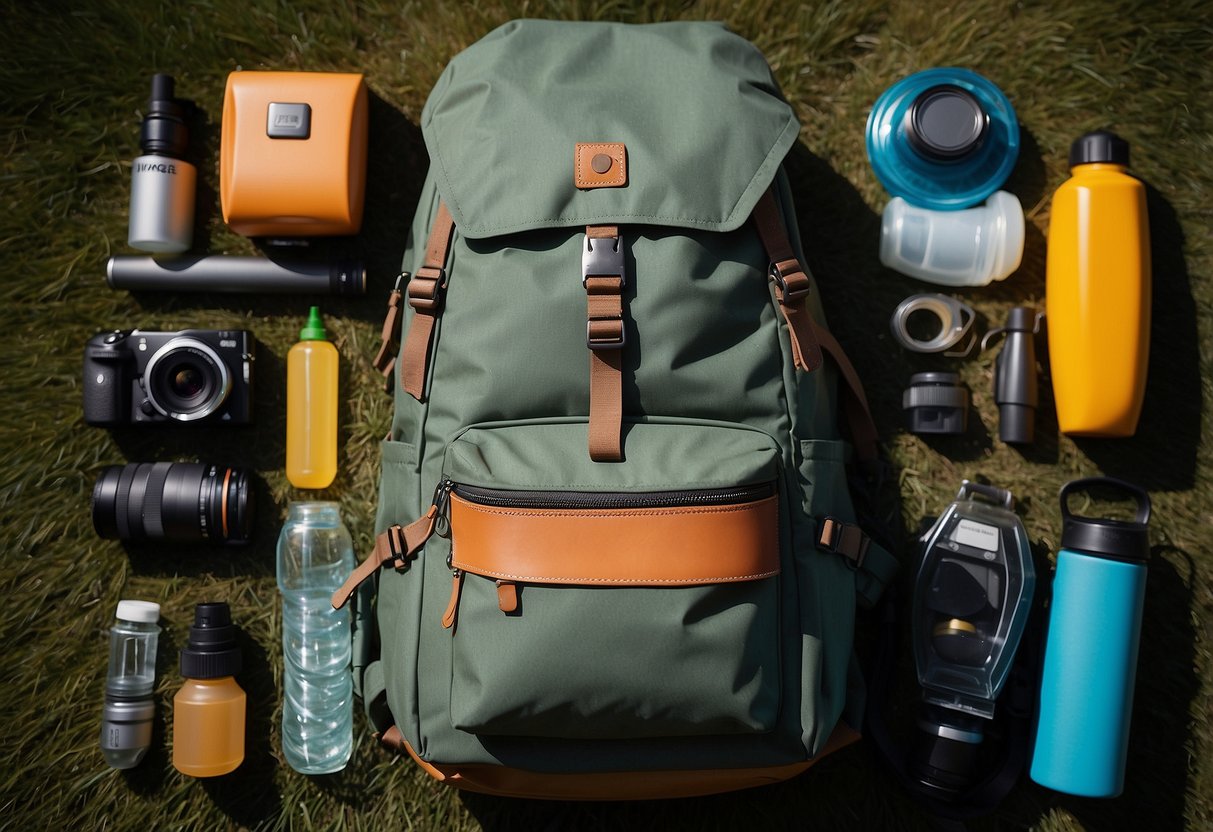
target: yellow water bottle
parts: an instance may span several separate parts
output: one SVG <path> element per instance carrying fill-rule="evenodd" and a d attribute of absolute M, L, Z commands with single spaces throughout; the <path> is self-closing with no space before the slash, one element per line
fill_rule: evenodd
<path fill-rule="evenodd" d="M 311 307 L 308 321 L 300 333 L 300 341 L 290 349 L 287 359 L 287 423 L 286 470 L 289 481 L 297 488 L 320 489 L 328 487 L 334 480 L 337 468 L 338 353 L 333 344 L 326 339 L 327 335 L 318 307 Z"/>
<path fill-rule="evenodd" d="M 1108 131 L 1086 133 L 1072 145 L 1070 153 L 1071 178 L 1060 186 L 1053 198 L 1048 236 L 1046 295 L 1050 365 L 1059 428 L 1066 434 L 1125 438 L 1135 433 L 1143 402 L 1147 371 L 1151 316 L 1151 280 L 1149 234 L 1144 185 L 1128 173 L 1129 144 Z"/>

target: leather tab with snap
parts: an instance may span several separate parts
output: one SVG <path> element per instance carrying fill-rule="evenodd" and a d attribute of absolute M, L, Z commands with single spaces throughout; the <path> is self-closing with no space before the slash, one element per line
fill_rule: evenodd
<path fill-rule="evenodd" d="M 607 187 L 624 187 L 627 183 L 627 159 L 626 148 L 623 143 L 577 143 L 575 147 L 575 184 L 578 189 L 591 189 Z"/>

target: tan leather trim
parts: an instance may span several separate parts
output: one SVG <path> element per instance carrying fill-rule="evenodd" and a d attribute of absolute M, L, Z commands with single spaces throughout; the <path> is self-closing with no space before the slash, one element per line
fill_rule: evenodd
<path fill-rule="evenodd" d="M 407 569 L 416 552 L 426 543 L 433 532 L 437 516 L 437 507 L 432 505 L 425 514 L 405 527 L 394 525 L 377 536 L 372 552 L 353 570 L 344 583 L 331 597 L 331 604 L 334 609 L 341 609 L 361 584 L 372 576 L 383 566 L 390 562 L 398 569 Z"/>
<path fill-rule="evenodd" d="M 622 372 L 623 349 L 619 346 L 598 348 L 594 345 L 621 345 L 624 341 L 623 300 L 624 277 L 620 276 L 587 276 L 584 281 L 587 294 L 587 344 L 590 348 L 590 395 L 588 429 L 588 448 L 591 459 L 597 462 L 622 461 L 622 419 L 623 415 Z M 614 226 L 587 226 L 587 236 L 594 239 L 619 238 L 618 228 Z"/>
<path fill-rule="evenodd" d="M 791 764 L 754 768 L 553 774 L 485 764 L 437 764 L 422 760 L 407 742 L 403 742 L 404 748 L 425 772 L 437 780 L 464 790 L 494 795 L 559 800 L 633 800 L 700 796 L 771 784 L 797 776 L 828 755 L 857 741 L 861 735 L 840 721 L 820 753 L 811 759 Z"/>
<path fill-rule="evenodd" d="M 789 331 L 795 367 L 808 372 L 816 370 L 822 361 L 821 350 L 816 335 L 816 326 L 805 302 L 811 289 L 811 282 L 795 255 L 772 189 L 768 189 L 755 205 L 752 217 L 772 267 L 778 273 L 788 291 L 775 280 L 775 294 Z"/>
<path fill-rule="evenodd" d="M 628 183 L 626 146 L 622 143 L 576 143 L 575 148 L 575 186 L 579 189 L 590 189 L 608 187 L 622 187 Z"/>
<path fill-rule="evenodd" d="M 504 613 L 508 614 L 516 612 L 519 606 L 518 591 L 517 585 L 513 581 L 503 580 L 497 580 L 496 582 L 499 605 L 500 610 Z"/>
<path fill-rule="evenodd" d="M 463 572 L 455 572 L 452 581 L 452 589 L 450 597 L 442 618 L 442 626 L 446 629 L 451 629 L 456 625 L 458 606 L 461 592 L 463 576 Z"/>
<path fill-rule="evenodd" d="M 639 586 L 677 586 L 747 581 L 769 577 L 779 572 L 778 501 L 775 496 L 745 504 L 695 507 L 563 510 L 497 508 L 473 503 L 451 494 L 452 566 L 498 580 L 551 584 Z"/>
<path fill-rule="evenodd" d="M 399 358 L 401 387 L 420 402 L 424 399 L 424 389 L 435 319 L 441 312 L 441 296 L 445 289 L 446 275 L 443 271 L 448 255 L 454 229 L 454 222 L 444 202 L 440 202 L 427 242 L 425 262 L 411 281 L 433 281 L 432 291 L 433 299 L 430 308 L 420 308 L 416 299 L 410 296 L 410 303 L 415 309 L 415 314 Z"/>

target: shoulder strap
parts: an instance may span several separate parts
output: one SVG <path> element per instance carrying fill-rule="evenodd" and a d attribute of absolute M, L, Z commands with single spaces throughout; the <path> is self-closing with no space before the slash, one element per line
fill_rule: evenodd
<path fill-rule="evenodd" d="M 429 235 L 424 263 L 410 279 L 406 292 L 409 305 L 414 308 L 415 314 L 400 356 L 400 379 L 403 389 L 419 401 L 423 400 L 433 329 L 437 318 L 441 313 L 443 294 L 447 284 L 446 263 L 455 224 L 444 202 L 440 202 L 437 213 Z"/>
<path fill-rule="evenodd" d="M 812 287 L 811 282 L 795 255 L 772 186 L 763 195 L 755 207 L 752 217 L 770 262 L 770 277 L 774 285 L 775 294 L 788 327 L 796 366 L 808 373 L 820 365 L 823 352 L 829 356 L 836 366 L 844 383 L 841 393 L 843 412 L 857 456 L 865 462 L 876 459 L 878 436 L 859 377 L 840 344 L 828 330 L 815 324 L 806 302 Z"/>

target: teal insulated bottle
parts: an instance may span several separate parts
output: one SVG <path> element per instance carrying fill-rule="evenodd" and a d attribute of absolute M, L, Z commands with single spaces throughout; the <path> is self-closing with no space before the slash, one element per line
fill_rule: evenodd
<path fill-rule="evenodd" d="M 1123 789 L 1149 550 L 1148 525 L 1151 503 L 1144 489 L 1109 477 L 1072 481 L 1061 489 L 1062 547 L 1058 554 L 1041 678 L 1040 699 L 1030 777 L 1037 783 L 1061 792 L 1088 797 L 1116 797 Z M 1069 494 L 1095 487 L 1116 490 L 1137 500 L 1137 512 L 1133 521 L 1090 518 L 1070 514 L 1068 503 Z"/>

